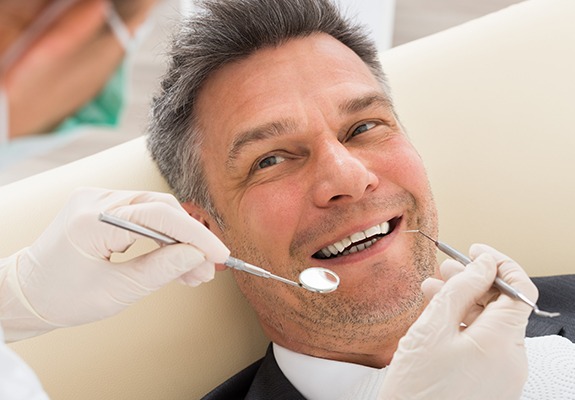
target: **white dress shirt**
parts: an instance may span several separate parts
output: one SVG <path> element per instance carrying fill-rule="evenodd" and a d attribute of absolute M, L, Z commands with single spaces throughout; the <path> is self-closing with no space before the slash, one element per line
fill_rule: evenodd
<path fill-rule="evenodd" d="M 283 373 L 293 386 L 308 400 L 327 400 L 342 399 L 375 400 L 385 376 L 385 369 L 376 369 L 356 364 L 318 358 L 294 352 L 273 343 L 273 349 L 276 360 Z M 525 342 L 527 351 L 529 374 L 521 398 L 523 400 L 575 400 L 575 344 L 562 337 L 554 335 L 534 338 L 527 338 Z"/>
<path fill-rule="evenodd" d="M 385 375 L 385 369 L 378 369 L 356 364 L 320 358 L 314 357 L 291 351 L 274 343 L 273 347 L 274 355 L 279 366 L 283 373 L 293 386 L 308 400 L 332 400 L 339 399 L 345 393 L 364 381 L 371 374 Z"/>

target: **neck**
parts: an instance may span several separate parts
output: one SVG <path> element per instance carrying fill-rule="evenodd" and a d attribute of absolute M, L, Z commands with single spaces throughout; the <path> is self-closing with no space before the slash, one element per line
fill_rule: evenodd
<path fill-rule="evenodd" d="M 382 368 L 389 365 L 398 345 L 399 340 L 404 336 L 407 330 L 419 314 L 419 310 L 407 319 L 404 315 L 401 321 L 386 322 L 385 326 L 377 326 L 361 327 L 353 338 L 342 338 L 320 331 L 310 332 L 310 330 L 299 327 L 287 326 L 280 332 L 262 323 L 263 330 L 273 342 L 289 350 L 315 357 L 363 365 L 375 368 Z M 286 332 L 293 333 L 288 336 Z"/>

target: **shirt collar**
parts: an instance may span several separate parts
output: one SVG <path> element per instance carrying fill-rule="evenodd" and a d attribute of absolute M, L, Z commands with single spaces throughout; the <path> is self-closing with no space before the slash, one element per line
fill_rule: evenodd
<path fill-rule="evenodd" d="M 294 352 L 273 343 L 273 349 L 275 358 L 280 369 L 293 386 L 308 400 L 331 400 L 339 398 L 342 394 L 349 390 L 372 372 L 377 371 L 377 369 L 357 364 L 313 357 L 308 355 Z"/>

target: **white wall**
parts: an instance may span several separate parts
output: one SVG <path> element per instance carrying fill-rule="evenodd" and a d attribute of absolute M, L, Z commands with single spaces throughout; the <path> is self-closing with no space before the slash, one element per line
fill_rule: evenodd
<path fill-rule="evenodd" d="M 374 36 L 378 46 L 378 51 L 383 51 L 392 47 L 394 26 L 396 0 L 337 0 L 348 15 L 357 17 L 359 21 L 368 26 Z"/>

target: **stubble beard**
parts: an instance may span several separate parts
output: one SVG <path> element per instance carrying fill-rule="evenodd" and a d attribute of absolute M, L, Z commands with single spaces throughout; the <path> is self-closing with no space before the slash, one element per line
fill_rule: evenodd
<path fill-rule="evenodd" d="M 354 294 L 335 292 L 325 295 L 310 292 L 276 282 L 272 282 L 240 272 L 236 274 L 236 279 L 244 295 L 256 310 L 261 321 L 288 341 L 300 341 L 327 349 L 340 348 L 344 345 L 378 344 L 395 337 L 400 338 L 419 315 L 424 305 L 424 299 L 420 287 L 423 280 L 434 274 L 437 262 L 435 248 L 419 234 L 413 242 L 412 248 L 403 265 L 393 266 L 376 264 L 372 266 L 373 276 Z M 293 271 L 293 276 L 285 276 L 289 279 L 297 278 L 297 272 L 309 267 L 302 262 L 293 261 L 288 265 L 278 265 L 277 260 L 271 260 L 251 241 L 244 235 L 236 235 L 224 230 L 224 241 L 235 255 L 249 262 L 274 271 Z M 423 211 L 416 212 L 415 200 L 411 198 L 413 215 L 422 215 L 415 221 L 409 221 L 409 228 L 418 228 L 428 232 L 436 233 L 436 217 L 433 202 Z M 389 267 L 397 271 L 399 277 L 392 282 L 386 280 L 386 271 Z M 300 327 L 294 331 L 293 326 Z"/>

